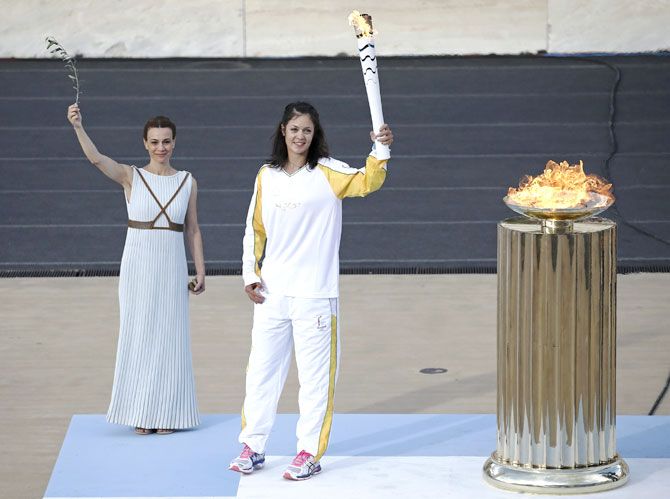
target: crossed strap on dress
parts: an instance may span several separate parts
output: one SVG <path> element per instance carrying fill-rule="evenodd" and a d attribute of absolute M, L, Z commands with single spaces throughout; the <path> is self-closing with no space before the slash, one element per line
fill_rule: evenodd
<path fill-rule="evenodd" d="M 128 227 L 140 229 L 170 230 L 183 233 L 184 225 L 172 222 L 166 210 L 171 203 L 176 197 L 186 182 L 190 174 L 188 171 L 187 173 L 179 186 L 168 202 L 163 206 L 158 198 L 152 190 L 148 183 L 137 167 L 134 167 L 151 195 L 161 209 L 157 216 L 152 221 L 148 222 L 128 220 Z M 162 214 L 164 215 L 168 223 L 168 227 L 156 227 L 155 224 Z"/>

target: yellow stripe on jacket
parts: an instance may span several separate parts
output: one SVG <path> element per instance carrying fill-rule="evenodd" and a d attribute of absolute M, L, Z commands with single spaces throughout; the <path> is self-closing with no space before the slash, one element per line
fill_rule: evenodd
<path fill-rule="evenodd" d="M 263 165 L 257 175 L 254 185 L 254 191 L 252 196 L 247 214 L 246 225 L 243 241 L 243 250 L 242 273 L 245 286 L 255 282 L 260 282 L 261 268 L 261 262 L 264 257 L 267 240 L 266 229 L 263 221 L 262 212 L 262 173 L 267 166 Z"/>
<path fill-rule="evenodd" d="M 379 160 L 371 155 L 367 158 L 365 167 L 358 169 L 342 166 L 344 163 L 331 161 L 320 161 L 318 166 L 324 173 L 336 196 L 341 199 L 348 197 L 363 197 L 380 189 L 384 182 L 386 177 L 386 164 L 388 160 Z"/>
<path fill-rule="evenodd" d="M 255 268 L 256 274 L 260 277 L 261 274 L 260 263 L 264 253 L 267 238 L 262 218 L 262 189 L 261 176 L 260 172 L 257 176 L 257 191 L 252 223 L 254 231 L 254 244 Z"/>

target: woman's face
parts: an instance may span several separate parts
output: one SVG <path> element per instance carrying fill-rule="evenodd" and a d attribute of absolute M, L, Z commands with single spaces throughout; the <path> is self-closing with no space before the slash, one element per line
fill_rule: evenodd
<path fill-rule="evenodd" d="M 147 132 L 147 139 L 144 141 L 145 147 L 149 153 L 151 160 L 161 163 L 168 163 L 172 155 L 175 143 L 175 141 L 172 136 L 172 130 L 169 128 L 149 128 Z"/>
<path fill-rule="evenodd" d="M 290 119 L 286 125 L 282 127 L 285 138 L 286 145 L 289 152 L 300 155 L 307 155 L 314 135 L 314 125 L 311 117 L 307 114 L 299 114 Z"/>

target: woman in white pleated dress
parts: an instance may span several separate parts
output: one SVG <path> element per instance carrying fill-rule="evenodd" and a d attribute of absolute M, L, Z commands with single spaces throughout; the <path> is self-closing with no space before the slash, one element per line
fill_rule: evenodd
<path fill-rule="evenodd" d="M 135 427 L 136 433 L 144 435 L 152 433 L 166 434 L 178 429 L 190 428 L 199 425 L 190 347 L 188 293 L 199 294 L 205 290 L 205 274 L 202 239 L 197 219 L 197 183 L 189 172 L 176 170 L 169 164 L 175 145 L 176 127 L 168 118 L 160 116 L 150 119 L 144 127 L 144 144 L 149 154 L 149 163 L 143 168 L 121 164 L 100 153 L 84 130 L 78 105 L 68 107 L 68 118 L 73 126 L 84 154 L 100 171 L 123 187 L 129 219 L 119 278 L 120 329 L 112 396 L 107 418 L 109 422 Z M 184 234 L 195 264 L 196 274 L 193 284 L 189 285 L 184 240 Z"/>

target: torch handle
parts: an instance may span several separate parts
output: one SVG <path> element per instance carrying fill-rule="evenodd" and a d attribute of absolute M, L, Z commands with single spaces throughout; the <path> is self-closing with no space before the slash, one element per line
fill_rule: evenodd
<path fill-rule="evenodd" d="M 384 123 L 378 74 L 374 41 L 371 37 L 361 37 L 357 39 L 359 54 L 372 121 L 374 133 L 379 133 L 381 127 Z M 375 141 L 375 151 L 378 159 L 386 159 L 390 158 L 390 150 L 388 146 L 382 144 L 378 141 Z"/>

